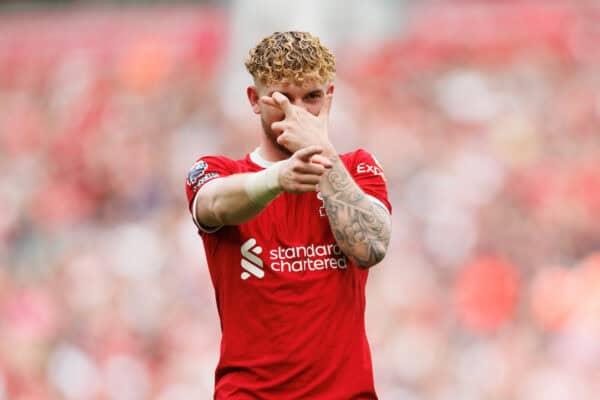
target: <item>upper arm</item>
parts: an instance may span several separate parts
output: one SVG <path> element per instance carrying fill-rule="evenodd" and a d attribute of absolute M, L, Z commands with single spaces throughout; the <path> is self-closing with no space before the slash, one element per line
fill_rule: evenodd
<path fill-rule="evenodd" d="M 188 202 L 188 206 L 193 218 L 194 223 L 202 231 L 211 233 L 215 231 L 221 226 L 216 226 L 212 223 L 209 210 L 211 194 L 215 194 L 207 184 L 219 178 L 225 177 L 234 173 L 235 166 L 233 161 L 224 157 L 218 157 L 206 156 L 198 159 L 192 166 L 188 172 L 186 183 L 186 193 Z M 199 208 L 200 212 L 196 212 Z"/>
<path fill-rule="evenodd" d="M 385 208 L 391 215 L 392 208 L 388 198 L 387 185 L 383 169 L 379 162 L 367 151 L 360 149 L 356 153 L 353 161 L 350 166 L 350 173 L 355 181 L 362 191 L 372 199 L 374 203 Z"/>

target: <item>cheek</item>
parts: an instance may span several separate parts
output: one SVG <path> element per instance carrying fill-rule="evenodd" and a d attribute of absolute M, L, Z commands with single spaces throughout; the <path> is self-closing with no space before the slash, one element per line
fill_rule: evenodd
<path fill-rule="evenodd" d="M 323 103 L 321 102 L 317 102 L 319 103 L 311 104 L 307 104 L 305 107 L 306 110 L 310 113 L 316 116 L 318 116 L 322 107 Z"/>

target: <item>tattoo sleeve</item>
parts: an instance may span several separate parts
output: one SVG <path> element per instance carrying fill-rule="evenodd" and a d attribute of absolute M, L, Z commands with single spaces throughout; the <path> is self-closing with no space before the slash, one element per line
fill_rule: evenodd
<path fill-rule="evenodd" d="M 352 259 L 361 267 L 366 268 L 374 265 L 381 261 L 385 255 L 390 238 L 391 228 L 391 223 L 388 211 L 379 205 L 374 203 L 358 186 L 339 157 L 335 156 L 331 159 L 333 166 L 324 176 L 319 186 L 329 220 L 330 225 L 336 241 L 346 256 Z"/>

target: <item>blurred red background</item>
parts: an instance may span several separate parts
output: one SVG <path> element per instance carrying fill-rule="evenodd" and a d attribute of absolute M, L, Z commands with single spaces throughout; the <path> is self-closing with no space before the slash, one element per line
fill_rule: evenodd
<path fill-rule="evenodd" d="M 362 146 L 375 154 L 385 169 L 394 211 L 394 231 L 389 253 L 383 263 L 371 271 L 368 292 L 367 330 L 373 349 L 377 387 L 382 399 L 570 399 L 597 399 L 600 394 L 600 127 L 600 9 L 584 2 L 513 2 L 424 2 L 412 6 L 402 30 L 373 42 L 337 41 L 338 80 L 330 133 L 341 151 Z M 233 37 L 230 9 L 214 6 L 75 8 L 2 12 L 0 21 L 0 399 L 209 399 L 219 345 L 219 325 L 201 244 L 188 213 L 184 193 L 184 177 L 197 155 L 218 153 L 238 158 L 255 147 L 260 128 L 250 111 L 233 113 L 222 95 Z"/>

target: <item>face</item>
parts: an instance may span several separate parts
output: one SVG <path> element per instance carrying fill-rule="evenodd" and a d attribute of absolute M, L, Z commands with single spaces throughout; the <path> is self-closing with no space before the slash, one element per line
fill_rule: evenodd
<path fill-rule="evenodd" d="M 276 141 L 277 137 L 282 132 L 276 132 L 271 129 L 271 123 L 283 120 L 286 116 L 279 108 L 267 105 L 259 101 L 262 96 L 270 96 L 276 91 L 281 93 L 289 99 L 290 103 L 304 109 L 314 115 L 318 115 L 323 105 L 326 94 L 332 94 L 334 89 L 334 85 L 327 83 L 307 83 L 301 86 L 293 84 L 292 83 L 266 85 L 258 84 L 255 86 L 250 86 L 247 90 L 248 97 L 254 112 L 260 115 L 262 127 L 264 132 L 271 143 L 285 151 Z"/>

